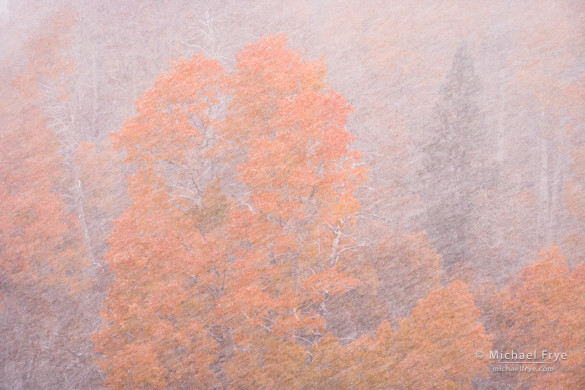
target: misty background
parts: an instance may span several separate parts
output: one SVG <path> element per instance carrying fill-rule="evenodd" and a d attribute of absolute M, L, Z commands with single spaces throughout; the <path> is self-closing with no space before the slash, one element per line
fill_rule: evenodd
<path fill-rule="evenodd" d="M 304 60 L 324 60 L 327 87 L 342 94 L 354 109 L 345 128 L 355 137 L 350 149 L 362 152 L 368 179 L 353 192 L 361 207 L 353 236 L 362 249 L 356 256 L 376 275 L 374 283 L 332 299 L 326 317 L 328 330 L 344 343 L 375 331 L 384 319 L 397 328 L 398 320 L 409 316 L 413 307 L 433 289 L 459 279 L 478 291 L 488 284 L 503 290 L 546 249 L 554 247 L 563 255 L 570 272 L 585 259 L 585 109 L 585 7 L 581 1 L 333 1 L 57 1 L 0 1 L 0 63 L 3 146 L 0 162 L 6 193 L 18 185 L 8 177 L 27 159 L 52 147 L 61 162 L 50 191 L 59 194 L 79 233 L 54 245 L 84 247 L 70 259 L 88 259 L 84 272 L 91 279 L 75 293 L 54 290 L 57 284 L 13 276 L 11 265 L 0 268 L 0 388 L 101 388 L 105 375 L 94 363 L 97 357 L 92 337 L 103 324 L 100 310 L 116 277 L 104 259 L 111 247 L 112 223 L 133 203 L 126 184 L 136 167 L 124 162 L 124 152 L 112 149 L 112 138 L 137 111 L 135 103 L 178 58 L 190 59 L 196 54 L 216 59 L 229 73 L 236 70 L 238 52 L 263 37 L 282 33 L 288 37 L 288 46 L 300 52 Z M 46 118 L 47 127 L 56 140 L 17 154 L 9 154 L 37 133 L 17 133 L 15 123 L 38 109 Z M 35 98 L 18 100 L 7 85 L 35 73 Z M 511 376 L 493 375 L 474 382 L 474 388 L 524 388 Z M 14 216 L 5 210 L 2 223 L 0 254 L 8 264 L 16 260 L 7 238 Z M 438 262 L 436 273 L 403 265 L 420 247 L 425 247 L 428 264 Z M 233 176 L 222 179 L 223 190 L 244 197 Z M 488 328 L 486 305 L 480 308 Z M 30 189 L 40 179 L 31 174 Z M 218 374 L 220 389 L 228 382 Z M 38 271 L 43 279 L 53 271 Z"/>

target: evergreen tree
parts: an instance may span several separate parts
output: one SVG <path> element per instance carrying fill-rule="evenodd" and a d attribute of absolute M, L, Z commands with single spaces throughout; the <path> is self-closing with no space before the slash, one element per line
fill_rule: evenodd
<path fill-rule="evenodd" d="M 473 63 L 465 46 L 461 46 L 456 53 L 451 69 L 441 90 L 441 97 L 435 107 L 432 121 L 429 127 L 430 135 L 423 149 L 424 154 L 420 176 L 426 215 L 426 229 L 435 246 L 444 257 L 447 270 L 452 272 L 470 257 L 468 253 L 477 216 L 477 211 L 474 207 L 474 199 L 476 192 L 484 188 L 488 182 L 486 166 L 488 138 L 483 123 L 479 105 L 480 80 L 474 70 Z"/>

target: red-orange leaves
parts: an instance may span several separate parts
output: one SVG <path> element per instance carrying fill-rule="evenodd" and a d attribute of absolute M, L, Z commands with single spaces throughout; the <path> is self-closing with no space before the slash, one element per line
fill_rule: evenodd
<path fill-rule="evenodd" d="M 298 93 L 322 90 L 324 86 L 325 66 L 323 61 L 303 61 L 299 52 L 286 48 L 287 38 L 281 34 L 277 36 L 261 38 L 258 43 L 246 46 L 237 56 L 236 73 L 231 79 L 230 84 L 234 91 L 232 98 L 231 109 L 223 129 L 226 136 L 246 148 L 251 147 L 250 142 L 259 137 L 269 135 L 271 131 L 270 120 L 283 98 L 291 98 Z"/>
<path fill-rule="evenodd" d="M 51 128 L 51 120 L 43 108 L 45 102 L 38 85 L 57 83 L 68 67 L 62 51 L 68 46 L 70 28 L 74 23 L 74 14 L 63 9 L 45 21 L 44 29 L 26 42 L 22 73 L 14 75 L 10 66 L 2 68 L 4 84 L 0 94 L 0 212 L 0 274 L 7 286 L 1 286 L 0 291 L 14 283 L 15 292 L 18 285 L 28 290 L 32 286 L 43 288 L 57 284 L 67 287 L 72 287 L 85 279 L 87 265 L 84 248 L 78 244 L 79 230 L 75 219 L 69 214 L 67 205 L 60 193 L 67 182 L 67 176 L 59 150 L 59 140 Z"/>
<path fill-rule="evenodd" d="M 214 110 L 226 92 L 226 80 L 223 68 L 218 61 L 195 55 L 191 61 L 181 59 L 173 64 L 168 74 L 164 74 L 155 82 L 155 87 L 144 94 L 136 102 L 138 115 L 125 123 L 120 133 L 114 135 L 116 147 L 124 147 L 127 153 L 128 161 L 135 163 L 184 164 L 194 151 L 192 149 L 208 136 L 216 124 L 217 115 Z"/>
<path fill-rule="evenodd" d="M 403 388 L 419 387 L 424 388 L 470 388 L 474 377 L 479 374 L 488 374 L 488 363 L 475 358 L 476 351 L 488 352 L 491 348 L 490 338 L 486 333 L 484 327 L 479 321 L 479 313 L 465 284 L 460 281 L 455 281 L 446 288 L 433 291 L 414 308 L 410 317 L 401 321 L 395 342 L 396 350 L 405 355 L 404 358 L 400 358 L 393 374 L 395 383 Z"/>
<path fill-rule="evenodd" d="M 555 387 L 564 389 L 581 388 L 585 385 L 585 357 L 582 351 L 585 346 L 585 284 L 583 263 L 570 273 L 564 257 L 557 247 L 552 247 L 541 252 L 537 261 L 523 269 L 517 277 L 509 286 L 490 298 L 487 305 L 495 336 L 499 349 L 525 351 L 536 350 L 559 351 L 567 354 L 567 360 L 554 365 L 554 372 L 546 372 L 541 375 L 516 376 L 517 386 L 541 389 L 546 389 Z"/>
<path fill-rule="evenodd" d="M 274 213 L 278 208 L 278 218 L 302 218 L 308 213 L 303 205 L 309 198 L 316 205 L 322 219 L 330 223 L 335 223 L 343 218 L 354 214 L 360 206 L 353 202 L 353 191 L 365 178 L 365 168 L 359 165 L 359 154 L 347 154 L 349 145 L 354 138 L 343 128 L 352 109 L 341 95 L 330 92 L 324 93 L 309 92 L 297 94 L 290 99 L 284 95 L 269 119 L 270 134 L 253 134 L 249 137 L 251 149 L 246 162 L 240 166 L 240 178 L 252 192 L 252 199 L 265 204 L 264 198 L 270 193 L 269 207 L 265 212 L 269 214 Z M 339 208 L 339 204 L 352 206 L 342 208 L 340 213 L 333 213 L 333 220 L 331 211 Z"/>
<path fill-rule="evenodd" d="M 214 381 L 207 376 L 212 367 L 224 383 L 245 388 L 290 387 L 305 365 L 308 343 L 319 339 L 326 325 L 319 309 L 329 295 L 343 293 L 360 282 L 336 270 L 342 253 L 355 244 L 347 229 L 353 225 L 360 205 L 352 193 L 366 177 L 360 154 L 348 152 L 353 137 L 344 128 L 352 109 L 341 95 L 325 89 L 323 62 L 305 62 L 299 53 L 286 48 L 286 37 L 266 37 L 247 47 L 237 57 L 236 73 L 227 76 L 217 61 L 195 56 L 191 62 L 181 60 L 137 101 L 137 116 L 127 121 L 116 138 L 116 146 L 125 149 L 129 161 L 138 168 L 127 184 L 134 204 L 115 221 L 110 251 L 106 258 L 115 276 L 103 315 L 106 324 L 96 338 L 97 349 L 105 356 L 99 363 L 114 387 L 135 386 L 172 387 L 180 366 L 201 370 L 192 387 L 206 387 Z M 129 362 L 119 351 L 130 345 L 146 349 L 148 361 Z M 162 372 L 148 378 L 147 363 Z M 198 335 L 191 334 L 192 324 L 201 324 Z M 117 372 L 117 366 L 128 367 L 130 374 Z"/>
<path fill-rule="evenodd" d="M 195 56 L 191 62 L 181 60 L 157 80 L 156 85 L 137 101 L 137 115 L 126 122 L 120 133 L 114 136 L 116 147 L 125 149 L 128 161 L 138 166 L 137 173 L 128 179 L 128 187 L 133 201 L 132 206 L 115 221 L 110 251 L 105 258 L 117 278 L 110 288 L 103 316 L 105 325 L 96 336 L 96 348 L 104 357 L 97 362 L 107 376 L 106 384 L 113 388 L 140 387 L 160 388 L 185 386 L 195 388 L 211 387 L 216 380 L 210 366 L 217 360 L 219 343 L 205 327 L 211 325 L 210 313 L 216 306 L 215 302 L 221 295 L 227 272 L 226 244 L 217 230 L 229 214 L 230 205 L 211 184 L 212 180 L 200 174 L 204 169 L 202 156 L 209 145 L 200 146 L 203 139 L 211 145 L 219 101 L 226 89 L 223 70 L 217 61 Z M 212 227 L 204 226 L 206 219 L 212 219 Z M 143 352 L 138 358 L 127 351 Z M 215 246 L 207 245 L 205 238 L 214 241 Z M 203 192 L 206 183 L 211 189 Z"/>

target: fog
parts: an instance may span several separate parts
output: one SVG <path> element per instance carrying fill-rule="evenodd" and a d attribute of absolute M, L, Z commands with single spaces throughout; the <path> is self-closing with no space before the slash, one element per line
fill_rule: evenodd
<path fill-rule="evenodd" d="M 585 6 L 579 1 L 275 1 L 58 1 L 0 0 L 0 389 L 350 389 L 585 389 Z"/>

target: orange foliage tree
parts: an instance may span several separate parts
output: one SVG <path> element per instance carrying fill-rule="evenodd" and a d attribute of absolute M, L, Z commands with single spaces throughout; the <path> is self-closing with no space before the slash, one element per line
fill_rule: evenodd
<path fill-rule="evenodd" d="M 12 104 L 3 105 L 1 114 L 2 124 L 2 141 L 0 145 L 2 156 L 2 163 L 0 167 L 0 197 L 3 205 L 0 217 L 0 237 L 2 244 L 0 268 L 10 281 L 34 283 L 42 279 L 53 284 L 60 282 L 59 276 L 64 276 L 66 268 L 64 259 L 68 258 L 71 264 L 79 253 L 75 251 L 67 250 L 66 237 L 73 232 L 71 219 L 67 217 L 65 204 L 59 193 L 55 191 L 60 179 L 61 162 L 57 153 L 58 143 L 55 136 L 47 127 L 47 120 L 37 105 L 24 103 L 26 99 L 20 90 L 8 87 L 4 94 L 13 92 L 10 100 Z"/>
<path fill-rule="evenodd" d="M 81 243 L 79 225 L 60 192 L 68 178 L 60 153 L 60 145 L 44 107 L 43 86 L 60 78 L 70 67 L 61 52 L 68 46 L 68 34 L 74 21 L 72 13 L 61 10 L 48 19 L 44 29 L 26 42 L 20 66 L 3 68 L 4 87 L 0 93 L 0 202 L 0 294 L 0 341 L 3 351 L 0 358 L 2 385 L 12 388 L 77 387 L 91 383 L 95 384 L 97 370 L 92 370 L 92 355 L 89 340 L 91 321 L 81 302 L 88 298 L 93 282 L 86 274 L 89 267 L 86 249 Z"/>
<path fill-rule="evenodd" d="M 217 61 L 196 56 L 190 61 L 180 60 L 137 102 L 138 112 L 114 138 L 117 146 L 126 150 L 128 161 L 136 166 L 136 173 L 127 181 L 133 204 L 115 223 L 111 249 L 105 258 L 117 278 L 110 289 L 103 315 L 105 325 L 96 337 L 97 348 L 105 357 L 98 363 L 107 375 L 108 386 L 163 386 L 181 383 L 203 386 L 214 382 L 214 374 L 228 375 L 230 383 L 289 383 L 303 366 L 306 356 L 300 338 L 311 344 L 325 326 L 317 311 L 328 295 L 343 292 L 358 282 L 336 269 L 352 240 L 343 231 L 352 224 L 359 205 L 352 195 L 354 189 L 366 176 L 357 153 L 346 150 L 353 137 L 343 127 L 351 109 L 340 95 L 325 89 L 323 63 L 303 62 L 299 53 L 287 49 L 284 36 L 265 38 L 245 48 L 238 57 L 237 72 L 228 76 Z M 224 173 L 214 159 L 220 156 L 228 168 L 237 165 L 238 180 Z M 221 187 L 234 188 L 229 197 L 222 195 Z M 228 364 L 213 366 L 214 362 L 226 360 Z M 240 375 L 242 366 L 250 372 Z"/>
<path fill-rule="evenodd" d="M 488 367 L 487 362 L 476 359 L 475 353 L 479 351 L 485 352 L 491 349 L 491 341 L 479 319 L 479 311 L 476 307 L 466 284 L 460 281 L 455 281 L 443 289 L 433 291 L 414 308 L 411 317 L 400 322 L 400 328 L 396 337 L 396 351 L 404 356 L 398 363 L 395 372 L 396 388 L 411 388 L 415 387 L 430 388 L 468 388 L 472 386 L 472 380 L 479 374 L 487 375 Z"/>
<path fill-rule="evenodd" d="M 514 375 L 518 388 L 533 388 L 542 389 L 557 388 L 570 389 L 583 388 L 585 375 L 584 370 L 585 358 L 583 351 L 585 344 L 585 267 L 583 263 L 570 272 L 563 256 L 558 248 L 554 247 L 541 252 L 537 261 L 523 269 L 513 282 L 507 287 L 498 292 L 487 290 L 484 293 L 487 328 L 494 334 L 494 345 L 498 350 L 528 352 L 536 350 L 539 360 L 543 350 L 567 354 L 567 359 L 550 365 L 555 367 L 553 372 L 543 372 L 538 375 Z"/>

